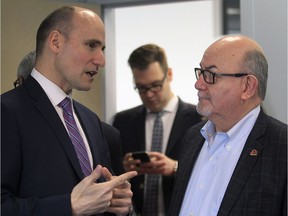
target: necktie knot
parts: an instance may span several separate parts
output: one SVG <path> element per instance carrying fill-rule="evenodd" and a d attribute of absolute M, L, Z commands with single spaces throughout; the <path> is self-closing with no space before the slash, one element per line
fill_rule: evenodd
<path fill-rule="evenodd" d="M 72 106 L 70 98 L 67 97 L 63 99 L 58 105 L 60 107 L 64 110 L 67 111 L 71 111 L 72 110 Z"/>
<path fill-rule="evenodd" d="M 155 116 L 156 114 L 156 119 L 158 119 L 162 117 L 165 111 L 163 109 L 162 111 L 156 112 L 152 112 Z"/>

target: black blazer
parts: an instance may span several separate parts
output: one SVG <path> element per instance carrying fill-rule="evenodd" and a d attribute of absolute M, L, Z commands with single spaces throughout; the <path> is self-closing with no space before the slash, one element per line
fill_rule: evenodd
<path fill-rule="evenodd" d="M 145 151 L 145 126 L 146 110 L 144 106 L 140 104 L 140 106 L 118 113 L 115 116 L 113 124 L 120 132 L 122 144 L 122 149 L 124 154 L 135 151 Z M 195 106 L 190 104 L 186 103 L 179 99 L 179 104 L 178 108 L 168 141 L 167 148 L 165 154 L 169 157 L 178 161 L 179 157 L 179 153 L 181 146 L 182 140 L 188 128 L 200 122 L 202 117 L 197 113 Z M 133 178 L 130 182 L 133 193 L 133 198 L 135 205 L 136 209 L 140 212 L 142 212 L 143 203 L 144 197 L 144 175 Z M 164 197 L 164 207 L 166 212 L 167 212 L 170 202 L 172 191 L 174 177 L 169 177 L 163 176 L 162 181 Z"/>
<path fill-rule="evenodd" d="M 70 194 L 75 185 L 79 183 L 83 178 L 83 176 L 77 156 L 68 134 L 62 122 L 47 96 L 39 84 L 33 77 L 29 76 L 23 85 L 1 95 L 1 172 L 1 209 L 2 215 L 45 215 L 62 216 L 71 215 L 71 205 Z M 95 168 L 99 163 L 111 170 L 109 150 L 102 131 L 100 121 L 97 115 L 82 105 L 74 101 L 74 107 L 80 122 L 87 137 L 93 157 L 93 162 Z"/>
<path fill-rule="evenodd" d="M 218 216 L 287 216 L 287 125 L 273 118 L 268 116 L 261 111 L 257 120 L 248 138 L 232 176 L 219 209 Z M 200 133 L 200 129 L 204 126 L 205 122 L 197 125 L 190 129 L 185 136 L 183 150 L 179 162 L 170 209 L 168 216 L 175 216 L 179 215 L 186 188 L 190 178 L 194 165 L 204 142 L 204 139 Z M 255 148 L 258 152 L 257 156 L 251 156 L 250 153 Z"/>
<path fill-rule="evenodd" d="M 123 156 L 122 150 L 120 134 L 119 130 L 106 123 L 102 122 L 101 123 L 103 124 L 101 124 L 103 131 L 104 136 L 107 142 L 109 148 L 111 161 L 111 165 L 115 175 L 118 175 L 116 176 L 123 174 L 125 171 L 123 165 L 123 159 L 122 154 Z"/>

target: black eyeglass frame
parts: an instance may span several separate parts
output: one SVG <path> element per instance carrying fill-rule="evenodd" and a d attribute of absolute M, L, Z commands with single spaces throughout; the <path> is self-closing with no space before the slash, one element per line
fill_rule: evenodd
<path fill-rule="evenodd" d="M 215 77 L 218 76 L 223 76 L 236 77 L 240 77 L 245 76 L 250 74 L 246 73 L 236 73 L 232 74 L 222 73 L 218 73 L 212 72 L 208 70 L 206 70 L 199 68 L 194 68 L 195 74 L 197 80 L 199 79 L 201 74 L 202 74 L 205 82 L 209 84 L 215 84 L 216 82 L 216 81 Z M 212 75 L 212 81 L 213 82 L 207 81 L 207 77 L 209 76 L 210 78 Z M 205 72 L 207 72 L 206 75 L 205 76 Z M 207 73 L 210 74 L 208 75 L 207 76 Z"/>
<path fill-rule="evenodd" d="M 149 91 L 154 92 L 152 93 L 156 93 L 162 90 L 164 82 L 167 76 L 167 70 L 164 74 L 164 77 L 159 81 L 154 81 L 154 85 L 152 82 L 149 87 L 141 86 L 134 86 L 134 90 L 138 93 L 141 94 L 145 94 Z M 155 82 L 160 82 L 158 83 Z"/>

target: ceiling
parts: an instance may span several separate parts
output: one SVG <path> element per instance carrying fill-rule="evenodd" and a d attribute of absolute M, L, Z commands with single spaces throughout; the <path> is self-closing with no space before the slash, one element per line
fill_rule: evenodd
<path fill-rule="evenodd" d="M 92 3 L 99 4 L 105 7 L 114 7 L 127 6 L 140 5 L 149 4 L 153 4 L 177 2 L 192 1 L 197 1 L 195 0 L 66 0 L 69 2 L 88 3 Z M 196 0 L 198 1 L 200 0 Z"/>

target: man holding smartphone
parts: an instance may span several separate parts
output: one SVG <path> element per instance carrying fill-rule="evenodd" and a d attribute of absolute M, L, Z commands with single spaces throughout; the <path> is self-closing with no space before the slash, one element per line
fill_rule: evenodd
<path fill-rule="evenodd" d="M 123 163 L 126 171 L 134 170 L 138 171 L 139 175 L 130 181 L 135 205 L 140 215 L 165 215 L 170 204 L 171 194 L 173 185 L 174 175 L 177 169 L 177 165 L 183 137 L 187 129 L 201 121 L 201 116 L 197 113 L 194 105 L 183 102 L 180 98 L 173 94 L 170 85 L 173 77 L 172 69 L 168 67 L 165 51 L 160 47 L 154 44 L 146 44 L 133 51 L 129 58 L 128 62 L 133 74 L 135 89 L 138 92 L 143 104 L 134 108 L 120 112 L 115 115 L 113 125 L 120 131 L 124 155 L 124 159 Z M 150 191 L 155 192 L 157 208 L 154 213 L 146 211 L 152 209 L 146 198 Z M 159 184 L 151 190 L 149 190 L 149 177 L 157 177 Z M 157 148 L 154 145 L 154 139 L 158 140 Z M 154 137 L 156 128 L 159 136 Z M 147 162 L 142 161 L 145 158 L 150 160 Z"/>

